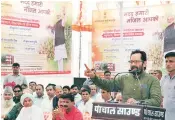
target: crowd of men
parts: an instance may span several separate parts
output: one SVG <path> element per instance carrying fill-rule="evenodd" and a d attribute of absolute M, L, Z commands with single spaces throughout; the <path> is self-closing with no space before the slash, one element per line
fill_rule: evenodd
<path fill-rule="evenodd" d="M 166 67 L 168 74 L 162 77 L 162 72 L 159 70 L 150 70 L 147 74 L 146 70 L 147 62 L 147 57 L 144 51 L 137 50 L 132 52 L 129 60 L 131 73 L 122 75 L 112 80 L 110 71 L 105 71 L 103 79 L 97 76 L 95 69 L 89 69 L 87 65 L 85 65 L 86 69 L 85 74 L 88 78 L 84 83 L 81 88 L 75 84 L 71 86 L 61 86 L 58 84 L 48 84 L 47 86 L 43 86 L 41 83 L 37 83 L 33 81 L 28 84 L 26 79 L 23 75 L 19 73 L 20 68 L 20 64 L 14 63 L 12 66 L 13 73 L 8 75 L 4 79 L 3 90 L 1 108 L 2 108 L 1 119 L 6 120 L 87 120 L 91 119 L 92 114 L 93 102 L 111 102 L 131 104 L 135 104 L 140 101 L 144 101 L 144 103 L 151 106 L 162 107 L 166 108 L 166 120 L 174 120 L 175 114 L 174 115 L 175 107 L 175 52 L 170 52 L 165 55 Z"/>

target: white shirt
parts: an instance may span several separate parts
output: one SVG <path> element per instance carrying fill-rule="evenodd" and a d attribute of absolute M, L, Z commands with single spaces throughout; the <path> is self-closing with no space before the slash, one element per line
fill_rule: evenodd
<path fill-rule="evenodd" d="M 84 104 L 84 103 L 83 99 L 78 105 L 78 109 L 82 112 L 80 113 L 85 114 L 87 112 L 91 115 L 92 115 L 93 101 L 91 98 Z"/>
<path fill-rule="evenodd" d="M 101 93 L 97 93 L 93 96 L 91 96 L 91 98 L 94 102 L 98 102 L 102 101 L 102 98 Z"/>
<path fill-rule="evenodd" d="M 43 111 L 44 112 L 52 112 L 53 108 L 53 98 L 50 100 L 48 96 L 44 98 L 41 104 L 41 108 Z"/>
<path fill-rule="evenodd" d="M 27 86 L 27 81 L 25 77 L 26 76 L 21 75 L 23 74 L 14 75 L 11 73 L 12 74 L 7 74 L 9 75 L 5 76 L 3 85 L 5 85 L 7 83 L 15 82 L 17 86 L 18 83 L 19 85 L 26 84 Z"/>
<path fill-rule="evenodd" d="M 41 108 L 41 105 L 43 101 L 47 96 L 43 95 L 43 96 L 39 98 L 40 97 L 34 96 L 34 104 L 39 107 Z"/>
<path fill-rule="evenodd" d="M 32 95 L 35 97 L 37 96 L 36 91 L 35 92 L 34 91 Z"/>
<path fill-rule="evenodd" d="M 78 93 L 74 96 L 74 100 L 75 104 L 81 100 L 82 98 L 80 94 Z"/>
<path fill-rule="evenodd" d="M 41 108 L 38 107 L 34 105 L 30 106 L 32 107 L 23 107 L 20 112 L 17 118 L 15 119 L 18 120 L 44 120 L 44 116 L 42 111 Z"/>

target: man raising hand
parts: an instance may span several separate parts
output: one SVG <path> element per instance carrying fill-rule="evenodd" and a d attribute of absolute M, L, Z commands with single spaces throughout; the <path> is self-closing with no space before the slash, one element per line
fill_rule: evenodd
<path fill-rule="evenodd" d="M 137 73 L 136 74 L 122 75 L 118 77 L 114 80 L 104 80 L 99 77 L 96 76 L 95 73 L 90 70 L 86 64 L 85 65 L 86 69 L 84 73 L 86 77 L 87 76 L 90 77 L 93 83 L 99 87 L 105 90 L 113 92 L 116 91 L 121 91 L 123 96 L 123 100 L 129 104 L 134 104 L 138 102 L 139 101 L 144 101 L 147 105 L 154 106 L 158 106 L 159 108 L 161 101 L 161 93 L 160 84 L 158 80 L 154 77 L 145 72 L 147 61 L 146 53 L 144 51 L 136 50 L 131 53 L 129 62 L 131 71 L 137 71 Z"/>

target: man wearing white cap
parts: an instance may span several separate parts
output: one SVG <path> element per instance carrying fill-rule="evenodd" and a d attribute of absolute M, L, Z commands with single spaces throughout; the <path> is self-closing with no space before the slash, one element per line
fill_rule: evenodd
<path fill-rule="evenodd" d="M 13 91 L 11 87 L 5 87 L 3 95 L 3 98 L 1 104 L 1 111 L 2 109 L 1 118 L 3 119 L 6 114 L 12 109 L 15 104 L 13 101 Z"/>
<path fill-rule="evenodd" d="M 33 95 L 29 93 L 24 93 L 26 94 L 23 94 L 20 100 L 21 103 L 23 107 L 20 112 L 16 120 L 44 120 L 44 116 L 42 111 L 41 108 L 37 107 L 39 106 L 34 105 L 34 100 Z"/>

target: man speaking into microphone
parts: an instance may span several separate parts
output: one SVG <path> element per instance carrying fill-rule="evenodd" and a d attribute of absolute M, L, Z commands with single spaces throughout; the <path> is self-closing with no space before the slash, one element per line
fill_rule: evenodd
<path fill-rule="evenodd" d="M 145 52 L 144 51 L 136 50 L 137 51 L 133 51 L 130 56 L 130 62 L 129 60 L 130 66 L 130 74 L 128 75 L 122 75 L 118 77 L 114 80 L 104 80 L 97 76 L 96 75 L 96 74 L 89 69 L 85 63 L 85 68 L 86 66 L 85 75 L 89 77 L 90 77 L 94 84 L 101 88 L 112 92 L 115 91 L 120 91 L 122 92 L 123 100 L 129 104 L 135 104 L 139 101 L 141 101 L 148 105 L 152 106 L 156 106 L 159 107 L 161 103 L 161 90 L 159 81 L 153 76 L 145 72 L 147 61 L 147 57 Z"/>

